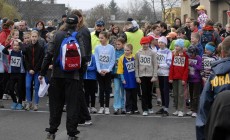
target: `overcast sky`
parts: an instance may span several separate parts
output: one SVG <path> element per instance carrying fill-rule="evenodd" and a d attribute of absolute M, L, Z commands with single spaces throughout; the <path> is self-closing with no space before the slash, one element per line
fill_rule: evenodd
<path fill-rule="evenodd" d="M 56 0 L 56 2 L 60 4 L 64 4 L 68 5 L 72 8 L 74 9 L 78 9 L 87 10 L 92 8 L 99 4 L 104 4 L 108 5 L 109 4 L 111 0 Z M 125 4 L 126 6 L 129 0 L 115 0 L 115 1 L 118 5 L 118 6 L 122 8 L 125 7 Z"/>

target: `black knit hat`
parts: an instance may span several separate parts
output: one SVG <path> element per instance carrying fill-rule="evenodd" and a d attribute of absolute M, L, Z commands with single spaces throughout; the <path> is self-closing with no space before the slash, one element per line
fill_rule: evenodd
<path fill-rule="evenodd" d="M 71 15 L 67 16 L 66 24 L 67 23 L 68 24 L 78 24 L 78 17 L 75 15 Z"/>

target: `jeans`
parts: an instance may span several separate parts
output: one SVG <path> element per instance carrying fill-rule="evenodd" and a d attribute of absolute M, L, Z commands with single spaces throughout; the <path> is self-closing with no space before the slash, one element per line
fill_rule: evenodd
<path fill-rule="evenodd" d="M 125 94 L 124 89 L 120 78 L 114 78 L 114 101 L 113 106 L 115 110 L 118 109 L 125 109 L 125 100 L 124 95 L 125 97 L 124 92 Z"/>
<path fill-rule="evenodd" d="M 35 100 L 35 104 L 38 104 L 39 103 L 39 99 L 38 92 L 40 83 L 39 82 L 38 78 L 39 74 L 37 73 L 36 73 L 32 75 L 28 72 L 26 74 L 26 96 L 27 102 L 31 102 L 32 101 L 31 96 L 31 87 L 32 89 L 31 84 L 33 78 L 34 80 L 34 86 L 35 94 L 34 98 Z"/>

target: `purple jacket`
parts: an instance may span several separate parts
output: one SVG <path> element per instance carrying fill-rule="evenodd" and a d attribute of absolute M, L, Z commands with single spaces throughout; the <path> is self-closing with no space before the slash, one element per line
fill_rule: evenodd
<path fill-rule="evenodd" d="M 202 80 L 200 72 L 201 72 L 202 68 L 202 59 L 198 54 L 195 58 L 191 58 L 190 56 L 189 61 L 189 80 L 187 81 L 192 82 L 201 82 Z"/>

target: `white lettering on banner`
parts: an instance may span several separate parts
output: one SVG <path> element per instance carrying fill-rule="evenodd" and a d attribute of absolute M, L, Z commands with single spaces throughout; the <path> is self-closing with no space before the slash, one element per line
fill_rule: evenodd
<path fill-rule="evenodd" d="M 158 64 L 165 64 L 166 62 L 167 54 L 163 54 L 157 53 L 157 60 Z"/>
<path fill-rule="evenodd" d="M 152 59 L 151 61 L 151 56 L 144 55 L 140 55 L 140 60 L 139 61 L 140 65 L 143 65 L 150 66 L 152 62 L 151 63 Z"/>
<path fill-rule="evenodd" d="M 21 57 L 19 57 L 11 56 L 11 60 L 10 65 L 16 67 L 20 67 L 21 65 Z"/>
<path fill-rule="evenodd" d="M 195 73 L 195 69 L 191 66 L 189 66 L 189 73 L 190 75 L 194 75 Z M 192 63 L 196 65 L 197 65 L 197 60 L 191 59 L 189 59 L 189 64 Z"/>
<path fill-rule="evenodd" d="M 133 72 L 135 70 L 135 66 L 134 61 L 131 61 L 126 63 L 126 67 L 128 71 L 129 72 Z"/>
<path fill-rule="evenodd" d="M 107 54 L 100 54 L 99 57 L 99 62 L 103 64 L 108 64 L 110 60 L 110 56 Z"/>
<path fill-rule="evenodd" d="M 203 62 L 204 69 L 211 69 L 211 62 L 215 61 L 215 59 L 213 58 L 209 58 L 205 59 L 204 57 Z"/>
<path fill-rule="evenodd" d="M 184 67 L 185 63 L 185 57 L 177 56 L 174 57 L 173 65 L 175 66 L 179 66 Z"/>

